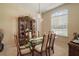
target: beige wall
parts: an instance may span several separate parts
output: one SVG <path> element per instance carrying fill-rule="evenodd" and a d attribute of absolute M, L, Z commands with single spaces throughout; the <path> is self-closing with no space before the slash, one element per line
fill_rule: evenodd
<path fill-rule="evenodd" d="M 72 38 L 72 33 L 77 32 L 79 32 L 79 4 L 75 4 L 74 3 L 70 4 L 65 4 L 60 6 L 56 8 L 51 10 L 44 13 L 43 12 L 43 16 L 42 29 L 42 33 L 49 31 L 51 28 L 51 14 L 56 11 L 59 10 L 68 9 L 69 10 L 68 23 L 68 37 L 70 38 L 64 38 L 66 39 L 65 42 L 71 40 Z"/>
<path fill-rule="evenodd" d="M 17 18 L 20 16 L 24 16 L 31 15 L 31 17 L 33 17 L 37 14 L 36 13 L 29 10 L 24 6 L 22 6 L 19 4 L 0 4 L 0 28 L 3 29 L 4 33 L 4 40 L 3 41 L 5 45 L 5 47 L 14 46 L 14 35 L 17 31 Z"/>

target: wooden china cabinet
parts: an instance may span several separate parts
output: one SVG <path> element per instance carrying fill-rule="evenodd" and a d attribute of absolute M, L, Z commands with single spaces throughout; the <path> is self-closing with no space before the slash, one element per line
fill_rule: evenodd
<path fill-rule="evenodd" d="M 33 34 L 35 30 L 35 20 L 28 16 L 24 16 L 22 17 L 18 17 L 18 36 L 20 44 L 21 45 L 22 45 L 26 44 L 29 39 L 29 35 L 27 35 L 26 36 L 26 32 L 28 34 L 30 31 L 33 38 Z"/>

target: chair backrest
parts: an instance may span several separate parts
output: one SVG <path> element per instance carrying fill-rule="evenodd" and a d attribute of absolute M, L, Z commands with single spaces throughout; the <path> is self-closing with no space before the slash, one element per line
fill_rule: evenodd
<path fill-rule="evenodd" d="M 32 34 L 32 38 L 36 37 L 36 31 L 33 31 Z"/>
<path fill-rule="evenodd" d="M 50 30 L 48 33 L 48 44 L 47 45 L 49 46 L 51 41 L 49 40 L 51 40 L 51 36 L 52 32 Z"/>
<path fill-rule="evenodd" d="M 28 42 L 30 38 L 29 36 L 29 32 L 26 32 L 26 42 Z M 26 43 L 25 42 L 25 44 L 26 44 Z"/>
<path fill-rule="evenodd" d="M 55 33 L 52 33 L 50 37 L 49 46 L 50 47 L 52 47 L 53 48 L 55 40 L 55 35 L 56 37 Z"/>
<path fill-rule="evenodd" d="M 41 50 L 42 51 L 46 49 L 48 41 L 48 37 L 45 33 L 43 36 L 43 38 Z"/>
<path fill-rule="evenodd" d="M 38 31 L 36 31 L 36 37 L 40 37 L 40 32 Z"/>

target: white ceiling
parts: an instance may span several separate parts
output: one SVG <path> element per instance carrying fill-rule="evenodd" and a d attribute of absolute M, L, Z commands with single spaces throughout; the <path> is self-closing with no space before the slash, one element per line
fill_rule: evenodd
<path fill-rule="evenodd" d="M 40 3 L 40 10 L 41 12 L 45 12 L 49 10 L 59 6 L 65 3 Z M 39 12 L 39 3 L 22 3 L 24 4 L 19 4 L 23 6 L 24 6 L 32 11 L 37 12 Z"/>

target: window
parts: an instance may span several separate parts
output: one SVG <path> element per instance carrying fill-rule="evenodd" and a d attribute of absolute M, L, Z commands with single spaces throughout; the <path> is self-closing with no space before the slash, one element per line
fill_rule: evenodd
<path fill-rule="evenodd" d="M 65 10 L 59 11 L 56 12 L 52 14 L 51 19 L 51 31 L 54 31 L 57 35 L 64 36 L 68 36 L 68 10 L 66 8 Z"/>

